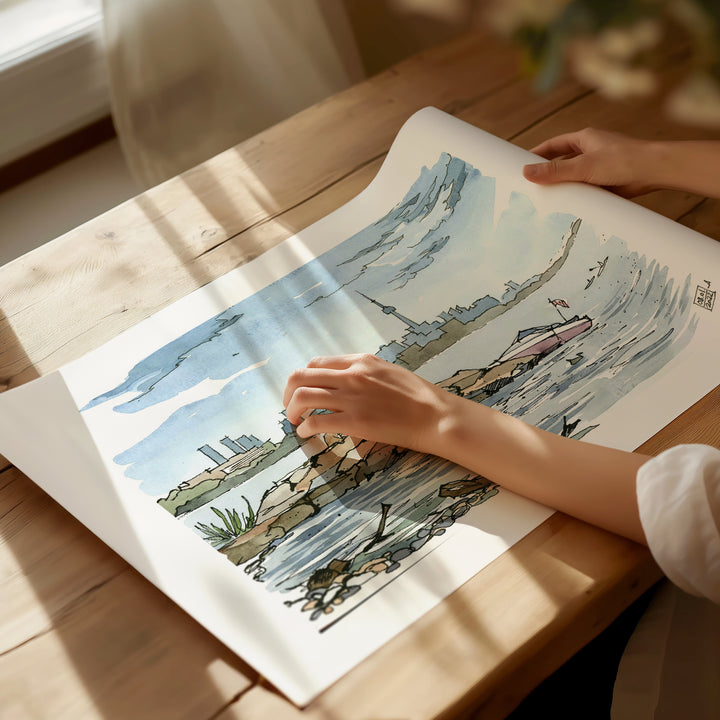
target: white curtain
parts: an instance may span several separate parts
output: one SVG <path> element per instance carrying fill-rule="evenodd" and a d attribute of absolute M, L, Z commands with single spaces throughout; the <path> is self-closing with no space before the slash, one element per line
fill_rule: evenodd
<path fill-rule="evenodd" d="M 114 121 L 127 162 L 136 179 L 147 188 L 192 166 L 362 78 L 361 63 L 343 5 L 335 0 L 103 0 L 105 29 Z"/>

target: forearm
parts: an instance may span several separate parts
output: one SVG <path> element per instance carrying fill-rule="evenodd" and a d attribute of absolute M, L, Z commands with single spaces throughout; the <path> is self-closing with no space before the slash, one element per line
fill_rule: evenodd
<path fill-rule="evenodd" d="M 647 182 L 657 188 L 667 188 L 690 192 L 713 197 L 720 197 L 720 142 L 706 141 L 649 142 L 648 151 L 650 157 L 646 171 L 648 175 Z"/>
<path fill-rule="evenodd" d="M 519 494 L 601 527 L 643 543 L 645 539 L 639 519 L 635 489 L 635 479 L 638 468 L 650 458 L 638 454 L 620 451 L 562 437 L 530 426 L 517 419 L 486 407 L 454 396 L 448 404 L 446 417 L 438 424 L 438 432 L 433 441 L 433 451 Z"/>

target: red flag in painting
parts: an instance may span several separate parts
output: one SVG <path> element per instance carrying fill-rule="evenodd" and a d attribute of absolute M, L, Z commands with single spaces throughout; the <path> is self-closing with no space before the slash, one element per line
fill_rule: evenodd
<path fill-rule="evenodd" d="M 551 304 L 552 304 L 557 307 L 558 306 L 565 308 L 569 308 L 569 306 L 565 300 L 561 299 L 556 299 L 554 300 L 550 300 Z"/>

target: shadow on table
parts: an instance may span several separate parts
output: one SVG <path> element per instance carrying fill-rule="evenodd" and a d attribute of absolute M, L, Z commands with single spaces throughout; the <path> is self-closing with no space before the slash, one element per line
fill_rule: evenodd
<path fill-rule="evenodd" d="M 55 717 L 70 707 L 74 717 L 96 716 L 110 719 L 212 717 L 257 680 L 257 674 L 213 637 L 16 468 L 7 464 L 0 471 L 0 533 L 4 567 L 12 568 L 4 584 L 4 613 L 0 667 L 4 681 L 0 690 L 0 707 L 16 716 Z M 87 496 L 116 509 L 113 521 L 128 550 L 142 565 L 144 552 L 115 492 L 107 484 L 103 490 L 89 489 Z M 23 368 L 24 379 L 32 366 L 6 318 L 0 316 L 4 346 L 14 348 L 13 367 Z M 37 436 L 38 452 L 44 452 L 55 441 L 46 442 Z M 66 474 L 60 484 L 78 482 L 76 477 Z"/>

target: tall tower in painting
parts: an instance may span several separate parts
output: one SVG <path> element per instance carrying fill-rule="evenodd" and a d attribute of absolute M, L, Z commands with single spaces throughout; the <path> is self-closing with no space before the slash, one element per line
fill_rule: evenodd
<path fill-rule="evenodd" d="M 359 291 L 357 291 L 360 295 L 370 302 L 381 308 L 382 312 L 387 315 L 392 315 L 402 321 L 411 331 L 422 334 L 423 330 L 421 325 L 399 313 L 395 307 L 391 306 L 385 305 L 371 298 Z"/>

